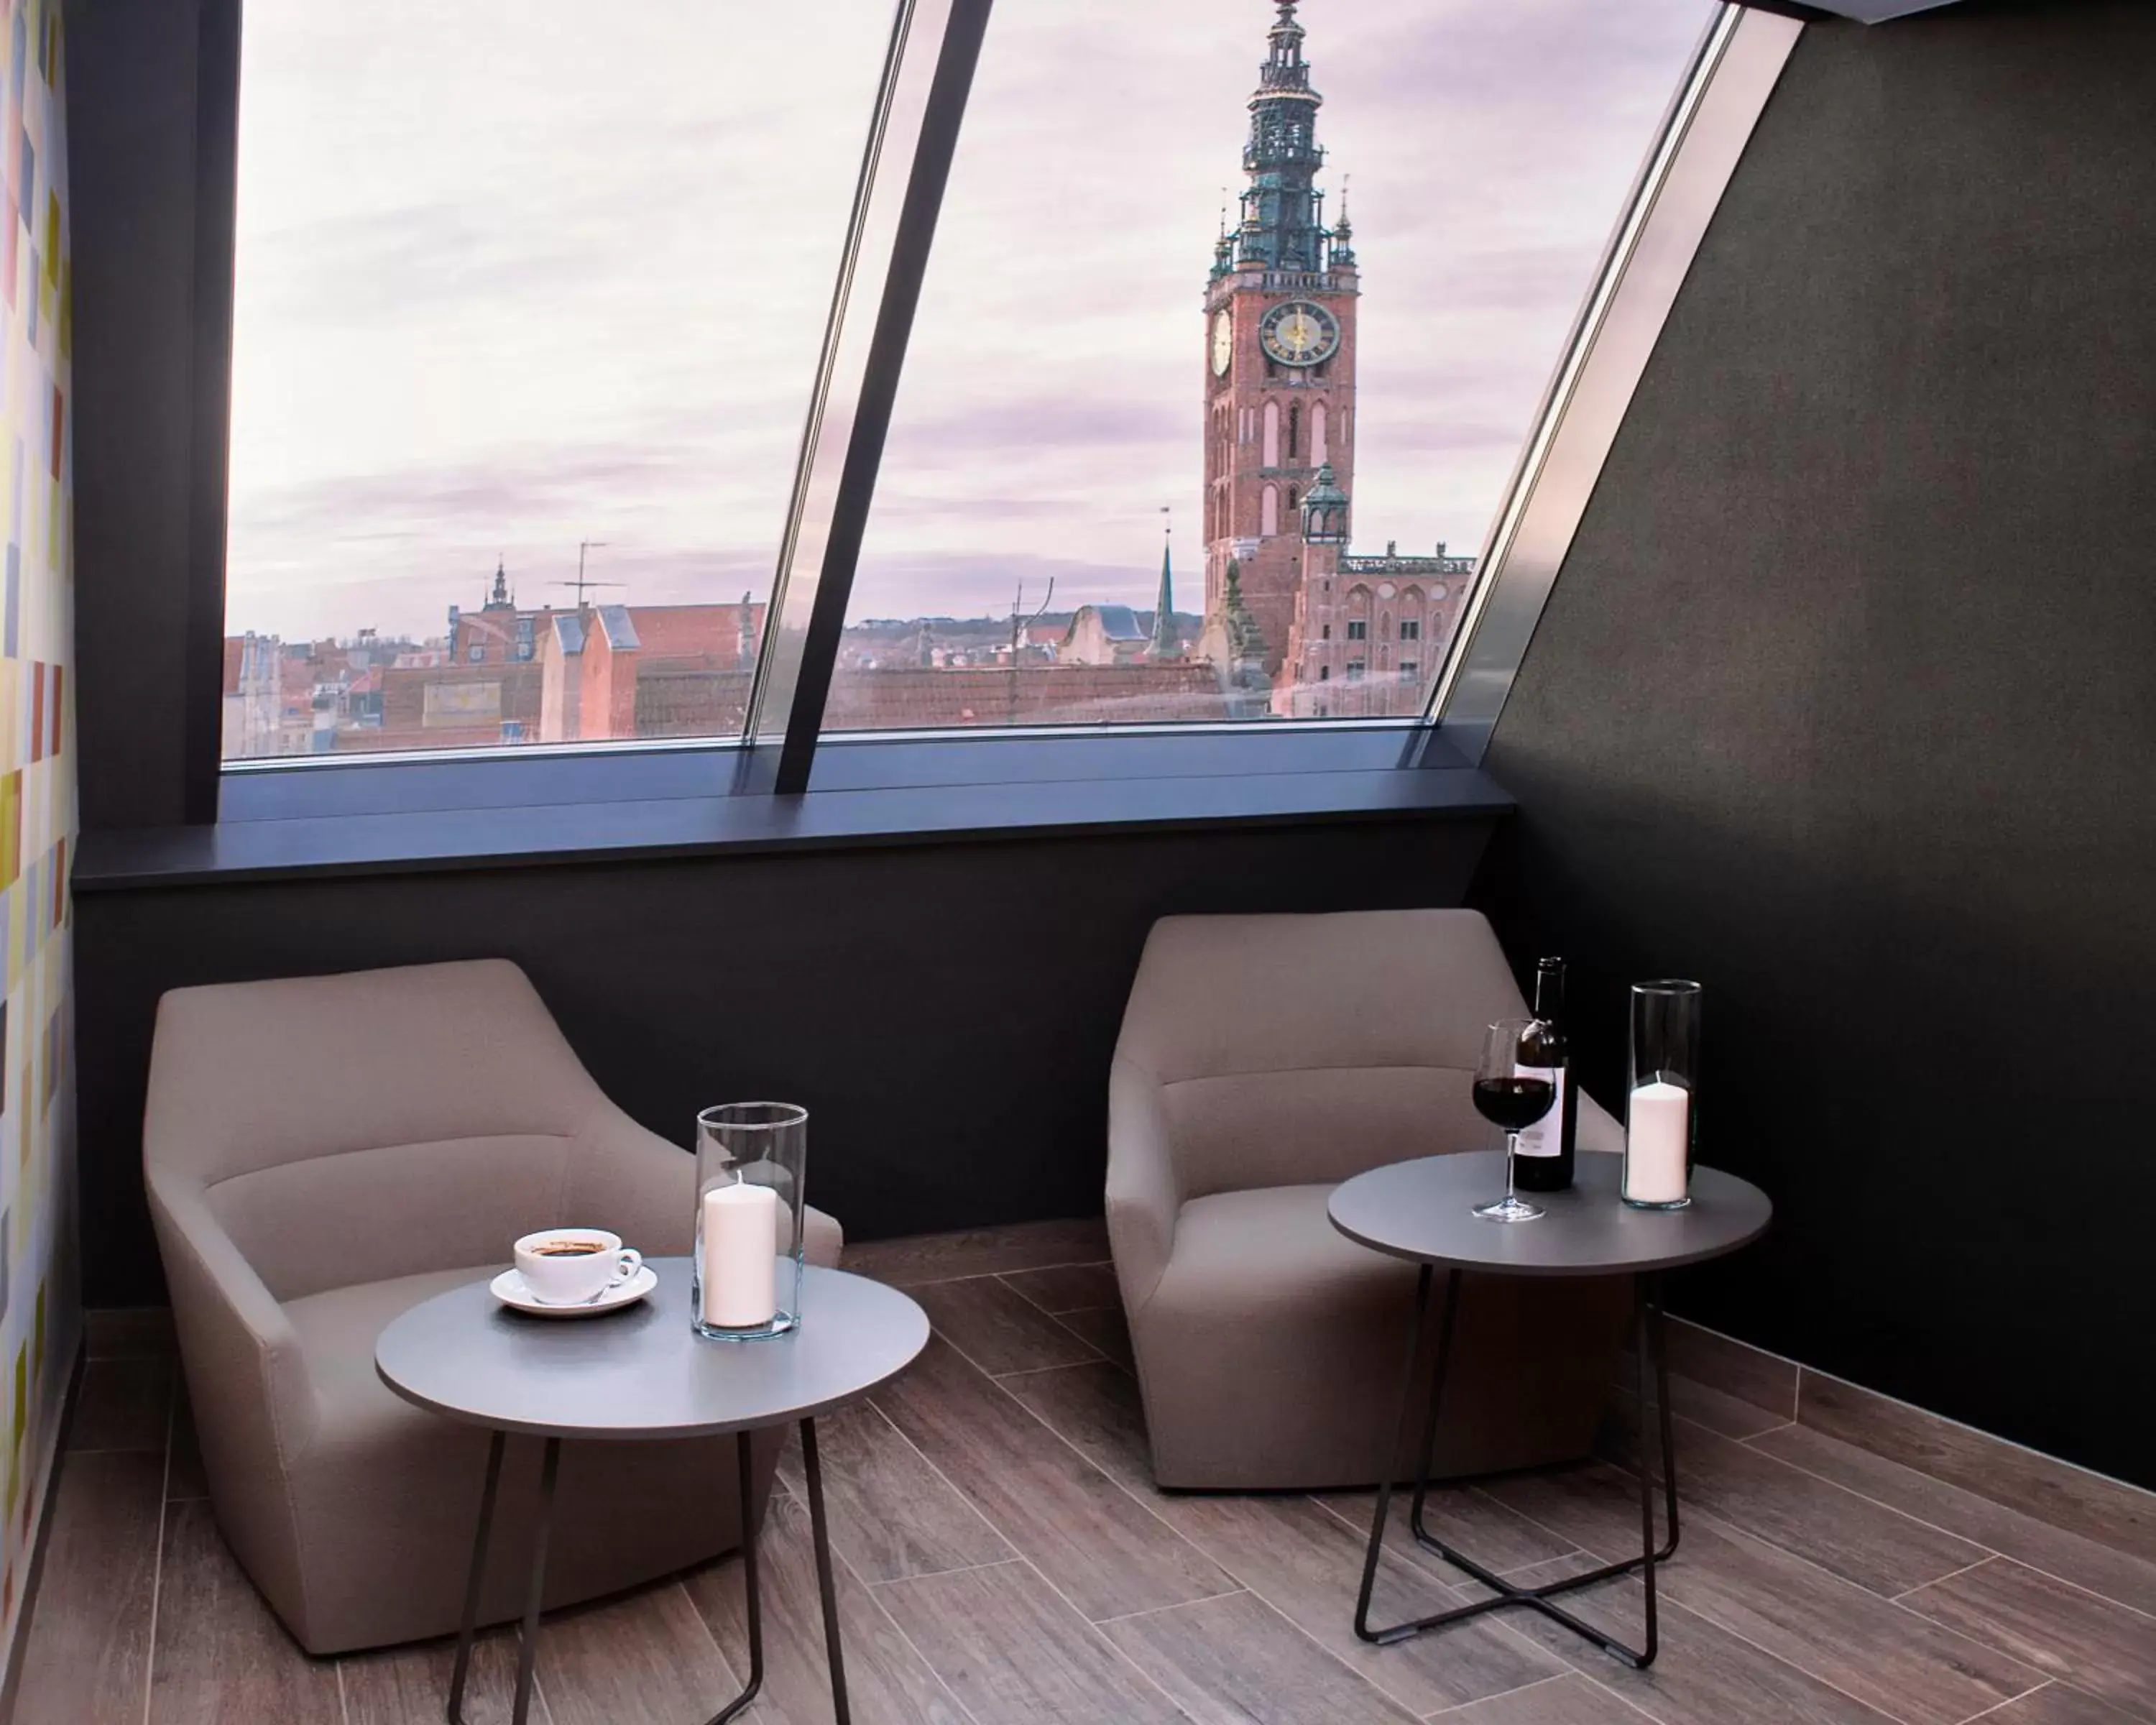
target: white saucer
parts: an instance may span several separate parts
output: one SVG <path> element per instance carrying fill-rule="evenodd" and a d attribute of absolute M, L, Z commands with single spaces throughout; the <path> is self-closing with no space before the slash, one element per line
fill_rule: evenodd
<path fill-rule="evenodd" d="M 542 1303 L 531 1296 L 520 1271 L 512 1267 L 499 1274 L 489 1285 L 490 1291 L 501 1304 L 533 1316 L 552 1318 L 578 1318 L 615 1310 L 641 1300 L 659 1285 L 656 1271 L 646 1265 L 628 1280 L 611 1288 L 590 1302 L 567 1305 Z"/>

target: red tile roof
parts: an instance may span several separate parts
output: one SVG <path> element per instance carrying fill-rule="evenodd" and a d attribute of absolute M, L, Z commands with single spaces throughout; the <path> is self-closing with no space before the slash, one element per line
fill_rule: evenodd
<path fill-rule="evenodd" d="M 628 608 L 644 663 L 663 660 L 701 662 L 716 668 L 734 668 L 740 664 L 742 608 L 737 603 L 715 605 L 631 606 Z M 751 625 L 760 634 L 765 607 L 759 603 L 750 607 Z"/>
<path fill-rule="evenodd" d="M 825 722 L 829 729 L 903 729 L 981 725 L 1094 724 L 1212 720 L 1234 716 L 1213 666 L 1202 661 L 1111 666 L 1027 665 L 1016 671 L 1001 668 L 945 670 L 841 670 L 834 680 Z"/>

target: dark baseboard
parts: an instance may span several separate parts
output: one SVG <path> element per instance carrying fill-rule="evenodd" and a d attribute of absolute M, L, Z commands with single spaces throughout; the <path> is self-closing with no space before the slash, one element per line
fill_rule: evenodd
<path fill-rule="evenodd" d="M 2146 1562 L 2156 1563 L 2156 1492 L 2025 1446 L 1682 1319 L 1669 1320 L 1672 1411 L 1740 1439 L 1781 1425 L 1804 1427 Z M 1748 1413 L 1761 1422 L 1748 1431 L 1742 1422 Z"/>

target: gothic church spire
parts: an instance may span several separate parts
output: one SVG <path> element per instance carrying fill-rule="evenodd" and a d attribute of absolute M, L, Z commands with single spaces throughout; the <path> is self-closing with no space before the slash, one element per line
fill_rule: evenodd
<path fill-rule="evenodd" d="M 1159 587 L 1157 596 L 1149 655 L 1156 662 L 1181 658 L 1183 649 L 1174 619 L 1171 553 L 1172 526 L 1164 532 L 1163 555 Z"/>

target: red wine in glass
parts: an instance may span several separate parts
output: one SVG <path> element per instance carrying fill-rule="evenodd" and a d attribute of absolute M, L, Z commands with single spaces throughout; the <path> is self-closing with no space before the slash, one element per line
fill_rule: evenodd
<path fill-rule="evenodd" d="M 1523 1131 L 1544 1117 L 1554 1102 L 1554 1086 L 1548 1080 L 1522 1076 L 1476 1080 L 1473 1087 L 1473 1102 L 1479 1114 L 1509 1133 Z"/>
<path fill-rule="evenodd" d="M 1507 1132 L 1507 1192 L 1503 1198 L 1475 1208 L 1474 1214 L 1486 1219 L 1507 1223 L 1534 1219 L 1545 1214 L 1541 1207 L 1519 1199 L 1514 1186 L 1518 1133 L 1543 1118 L 1555 1103 L 1556 1086 L 1549 1078 L 1522 1074 L 1522 1041 L 1538 1025 L 1533 1019 L 1502 1020 L 1488 1027 L 1481 1059 L 1472 1086 L 1472 1100 L 1478 1112 Z"/>

